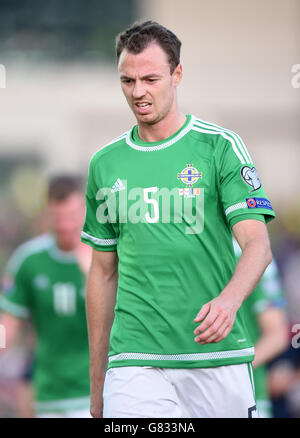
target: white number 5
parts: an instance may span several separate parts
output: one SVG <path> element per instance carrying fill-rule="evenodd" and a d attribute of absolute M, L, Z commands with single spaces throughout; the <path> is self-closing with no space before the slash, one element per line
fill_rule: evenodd
<path fill-rule="evenodd" d="M 148 204 L 153 205 L 154 215 L 152 218 L 149 213 L 148 211 L 145 215 L 145 218 L 148 223 L 154 223 L 158 222 L 159 218 L 159 208 L 158 201 L 155 199 L 149 198 L 149 193 L 156 193 L 158 189 L 157 187 L 152 187 L 148 188 L 145 188 L 144 191 L 144 201 Z"/>

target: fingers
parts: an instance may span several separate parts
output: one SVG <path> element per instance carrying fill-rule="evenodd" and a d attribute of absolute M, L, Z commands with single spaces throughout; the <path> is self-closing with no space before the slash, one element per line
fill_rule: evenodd
<path fill-rule="evenodd" d="M 209 311 L 207 314 L 204 321 L 194 330 L 194 334 L 197 335 L 203 332 L 213 325 L 220 313 L 219 309 L 216 307 L 215 307 Z M 201 309 L 200 314 L 202 310 L 203 309 Z"/>
<path fill-rule="evenodd" d="M 219 327 L 214 330 L 216 331 L 210 335 L 212 336 L 207 336 L 205 337 L 200 341 L 201 345 L 206 344 L 219 342 L 226 338 L 230 331 L 231 331 L 232 327 L 231 323 L 227 320 L 225 320 Z M 206 331 L 205 334 L 206 336 Z"/>
<path fill-rule="evenodd" d="M 207 304 L 204 304 L 194 320 L 194 322 L 200 322 L 206 317 L 210 310 L 210 303 L 205 303 Z"/>
<path fill-rule="evenodd" d="M 219 342 L 223 340 L 227 337 L 231 330 L 233 326 L 233 325 L 231 322 L 224 331 L 221 336 L 217 337 L 214 341 L 211 342 L 215 343 Z"/>
<path fill-rule="evenodd" d="M 233 325 L 227 313 L 219 308 L 216 308 L 208 314 L 203 323 L 194 330 L 194 333 L 196 336 L 194 340 L 202 345 L 209 343 L 214 343 L 219 342 L 225 338 L 231 330 Z"/>

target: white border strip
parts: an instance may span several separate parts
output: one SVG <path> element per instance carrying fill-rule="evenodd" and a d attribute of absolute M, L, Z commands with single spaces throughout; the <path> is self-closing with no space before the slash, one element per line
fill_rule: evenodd
<path fill-rule="evenodd" d="M 213 360 L 231 358 L 235 358 L 253 355 L 254 353 L 254 347 L 244 349 L 223 351 L 219 352 L 201 353 L 180 354 L 166 355 L 143 353 L 122 353 L 108 357 L 109 363 L 116 361 L 123 360 L 149 360 L 158 361 L 162 360 L 167 361 L 186 361 L 184 360 L 193 361 L 198 361 Z"/>
<path fill-rule="evenodd" d="M 74 251 L 63 251 L 59 249 L 56 245 L 52 245 L 54 246 L 50 248 L 48 252 L 51 257 L 56 260 L 62 263 L 70 264 L 78 262 Z"/>
<path fill-rule="evenodd" d="M 226 208 L 225 212 L 226 216 L 228 216 L 230 212 L 231 213 L 236 210 L 239 210 L 241 208 L 248 208 L 247 203 L 245 202 L 240 202 L 239 204 L 235 204 L 230 207 Z"/>
<path fill-rule="evenodd" d="M 143 146 L 137 145 L 131 141 L 130 137 L 131 131 L 128 131 L 126 138 L 126 143 L 135 150 L 147 152 L 160 150 L 168 147 L 172 145 L 178 141 L 190 131 L 195 121 L 195 116 L 190 115 L 192 116 L 187 126 L 176 136 L 172 139 L 166 142 L 161 143 L 155 146 Z"/>
<path fill-rule="evenodd" d="M 98 245 L 106 246 L 110 245 L 114 245 L 117 244 L 117 239 L 103 239 L 94 237 L 83 231 L 81 233 L 81 237 L 85 238 L 85 239 L 89 240 Z"/>
<path fill-rule="evenodd" d="M 236 204 L 229 207 L 225 210 L 225 214 L 226 216 L 232 212 L 236 210 L 241 209 L 248 208 L 246 202 L 242 202 L 237 204 Z"/>
<path fill-rule="evenodd" d="M 12 314 L 15 316 L 23 318 L 27 318 L 30 316 L 30 312 L 28 308 L 24 306 L 14 303 L 10 301 L 4 296 L 2 296 L 0 300 L 0 309 L 7 312 Z"/>
<path fill-rule="evenodd" d="M 65 410 L 73 410 L 80 409 L 89 408 L 90 400 L 90 399 L 87 395 L 87 397 L 76 398 L 45 401 L 39 401 L 35 402 L 35 406 L 38 411 L 45 411 L 58 410 L 56 411 Z"/>

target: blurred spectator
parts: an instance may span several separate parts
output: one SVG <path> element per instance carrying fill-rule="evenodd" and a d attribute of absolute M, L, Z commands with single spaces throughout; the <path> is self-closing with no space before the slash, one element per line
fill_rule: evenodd
<path fill-rule="evenodd" d="M 273 257 L 272 261 L 265 271 L 261 280 L 255 289 L 245 301 L 242 306 L 241 310 L 243 311 L 249 335 L 255 346 L 255 358 L 253 362 L 255 391 L 256 400 L 259 416 L 264 418 L 273 417 L 271 402 L 269 398 L 267 379 L 267 363 L 276 357 L 286 349 L 288 344 L 288 326 L 285 311 L 285 300 L 279 275 L 278 269 Z M 241 250 L 234 239 L 234 246 L 237 259 L 241 256 Z"/>
<path fill-rule="evenodd" d="M 275 416 L 283 418 L 300 417 L 300 346 L 299 342 L 300 306 L 300 296 L 299 292 L 300 276 L 300 253 L 299 234 L 289 233 L 285 229 L 285 233 L 282 233 L 285 237 L 281 246 L 281 250 L 283 254 L 281 261 L 281 265 L 284 287 L 286 292 L 287 302 L 287 306 L 290 334 L 290 341 L 289 348 L 282 354 L 269 364 L 269 374 L 268 385 L 272 400 Z M 293 223 L 299 223 L 299 219 L 295 216 L 289 216 Z M 287 227 L 291 228 L 291 223 L 287 222 Z"/>
<path fill-rule="evenodd" d="M 25 418 L 32 417 L 33 413 L 33 409 L 31 391 L 31 383 L 25 380 L 25 375 L 27 371 L 29 362 L 31 364 L 32 350 L 32 332 L 29 324 L 24 324 L 24 329 L 12 347 L 1 351 L 0 358 L 0 417 L 23 417 Z"/>

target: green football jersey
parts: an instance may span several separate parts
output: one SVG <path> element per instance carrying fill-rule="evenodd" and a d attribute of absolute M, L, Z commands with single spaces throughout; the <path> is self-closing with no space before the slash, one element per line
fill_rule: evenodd
<path fill-rule="evenodd" d="M 22 318 L 30 318 L 35 329 L 37 341 L 35 350 L 33 382 L 34 386 L 37 412 L 47 411 L 84 409 L 89 407 L 89 355 L 85 303 L 85 277 L 79 267 L 73 252 L 62 251 L 57 247 L 55 239 L 51 234 L 45 234 L 37 237 L 23 244 L 14 252 L 9 261 L 3 280 L 2 295 L 0 301 L 0 308 L 4 311 Z"/>
<path fill-rule="evenodd" d="M 266 309 L 275 307 L 278 308 L 285 309 L 285 300 L 283 291 L 276 262 L 273 259 L 266 269 L 258 285 L 245 301 L 242 306 L 245 316 L 245 321 L 249 335 L 255 345 L 261 335 L 261 332 L 258 319 L 260 314 L 266 310 Z M 267 387 L 267 368 L 264 364 L 254 369 L 254 379 L 256 399 L 267 401 L 269 398 Z M 240 248 L 236 242 L 234 242 L 235 253 L 238 261 L 241 254 Z"/>
<path fill-rule="evenodd" d="M 148 366 L 182 368 L 209 367 L 253 361 L 253 343 L 246 335 L 243 312 L 238 312 L 234 326 L 229 335 L 219 343 L 200 345 L 194 341 L 193 331 L 197 326 L 193 321 L 203 304 L 218 296 L 232 276 L 235 264 L 231 227 L 238 221 L 249 218 L 265 217 L 268 222 L 274 215 L 272 207 L 266 196 L 250 156 L 239 136 L 228 130 L 202 121 L 188 114 L 184 126 L 172 136 L 159 142 L 145 143 L 139 139 L 137 125 L 94 154 L 90 163 L 86 197 L 86 218 L 81 239 L 98 251 L 117 251 L 119 262 L 118 288 L 114 322 L 111 330 L 108 368 L 122 366 Z"/>

